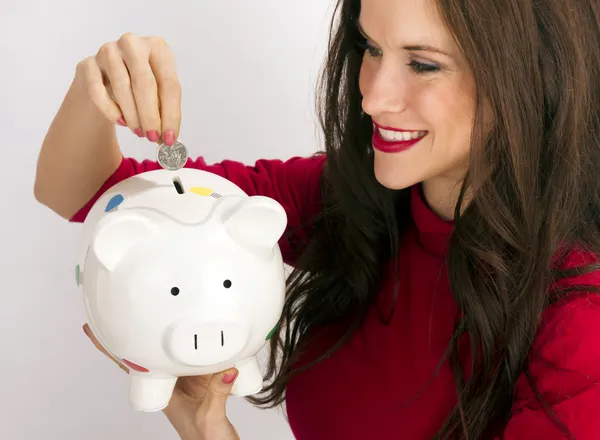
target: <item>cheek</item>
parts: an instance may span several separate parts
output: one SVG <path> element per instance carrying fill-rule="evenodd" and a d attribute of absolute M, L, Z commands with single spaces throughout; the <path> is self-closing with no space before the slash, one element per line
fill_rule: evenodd
<path fill-rule="evenodd" d="M 463 143 L 465 149 L 469 149 L 469 140 L 473 123 L 475 107 L 474 97 L 468 88 L 449 84 L 444 84 L 440 83 L 435 87 L 430 88 L 426 90 L 422 90 L 420 94 L 420 113 L 426 119 L 433 129 L 434 133 L 445 142 L 450 141 L 460 143 L 462 150 Z"/>
<path fill-rule="evenodd" d="M 369 61 L 363 58 L 360 69 L 359 74 L 359 90 L 362 97 L 367 96 L 373 76 L 373 69 L 369 65 Z"/>

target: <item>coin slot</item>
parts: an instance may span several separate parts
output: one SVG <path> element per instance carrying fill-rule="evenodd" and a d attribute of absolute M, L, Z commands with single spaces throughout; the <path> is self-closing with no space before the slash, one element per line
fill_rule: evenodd
<path fill-rule="evenodd" d="M 179 177 L 174 177 L 173 180 L 173 184 L 178 194 L 184 194 L 184 189 Z"/>

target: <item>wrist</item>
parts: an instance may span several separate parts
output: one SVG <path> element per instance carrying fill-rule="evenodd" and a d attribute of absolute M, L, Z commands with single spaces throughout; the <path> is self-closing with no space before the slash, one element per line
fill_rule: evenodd
<path fill-rule="evenodd" d="M 177 429 L 177 432 L 181 440 L 205 440 L 198 430 L 192 429 L 186 429 L 181 431 Z"/>
<path fill-rule="evenodd" d="M 204 440 L 200 433 L 199 429 L 189 420 L 182 420 L 181 417 L 172 417 L 173 415 L 171 412 L 170 408 L 167 407 L 163 412 L 167 419 L 173 427 L 181 440 Z"/>

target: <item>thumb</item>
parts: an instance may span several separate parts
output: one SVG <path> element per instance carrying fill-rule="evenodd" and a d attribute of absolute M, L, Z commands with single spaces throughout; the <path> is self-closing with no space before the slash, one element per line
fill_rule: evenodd
<path fill-rule="evenodd" d="M 234 383 L 238 375 L 238 370 L 235 368 L 231 368 L 220 373 L 214 374 L 209 383 L 207 393 L 205 399 L 206 410 L 213 415 L 218 416 L 224 416 L 226 411 L 226 402 L 229 396 Z"/>

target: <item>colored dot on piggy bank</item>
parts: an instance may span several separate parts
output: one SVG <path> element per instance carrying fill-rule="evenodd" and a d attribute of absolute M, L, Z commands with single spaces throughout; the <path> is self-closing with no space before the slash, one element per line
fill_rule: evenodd
<path fill-rule="evenodd" d="M 80 284 L 80 280 L 81 274 L 80 267 L 81 266 L 77 265 L 75 270 L 76 282 L 78 287 Z"/>
<path fill-rule="evenodd" d="M 267 341 L 271 339 L 276 330 L 277 326 L 275 326 L 268 334 L 265 340 Z"/>
<path fill-rule="evenodd" d="M 121 194 L 117 194 L 110 199 L 105 209 L 105 212 L 109 212 L 113 210 L 119 206 L 124 200 L 124 198 Z"/>
<path fill-rule="evenodd" d="M 200 196 L 210 196 L 213 192 L 214 191 L 209 188 L 203 187 L 192 187 L 189 191 Z"/>

